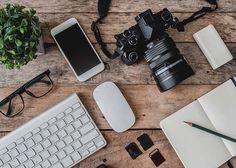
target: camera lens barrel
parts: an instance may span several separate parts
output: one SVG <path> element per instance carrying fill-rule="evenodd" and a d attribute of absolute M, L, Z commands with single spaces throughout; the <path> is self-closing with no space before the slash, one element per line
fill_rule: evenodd
<path fill-rule="evenodd" d="M 148 48 L 144 56 L 145 59 L 149 65 L 153 73 L 153 76 L 158 86 L 160 91 L 163 92 L 170 89 L 190 76 L 194 74 L 193 70 L 192 69 L 185 59 L 176 46 L 175 42 L 174 42 L 167 34 L 158 40 L 155 40 L 148 44 L 147 47 Z"/>

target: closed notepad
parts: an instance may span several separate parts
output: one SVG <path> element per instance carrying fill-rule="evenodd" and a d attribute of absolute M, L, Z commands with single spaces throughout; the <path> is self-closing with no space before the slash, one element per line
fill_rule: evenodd
<path fill-rule="evenodd" d="M 222 39 L 212 24 L 202 29 L 193 35 L 194 38 L 202 51 L 206 57 L 208 61 L 211 65 L 213 69 L 216 69 L 221 66 L 233 59 L 233 57 Z"/>

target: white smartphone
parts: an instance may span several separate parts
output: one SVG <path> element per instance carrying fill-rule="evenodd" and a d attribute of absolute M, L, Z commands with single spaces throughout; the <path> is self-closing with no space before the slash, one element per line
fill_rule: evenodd
<path fill-rule="evenodd" d="M 70 66 L 75 75 L 79 81 L 85 81 L 102 71 L 103 71 L 105 67 L 101 59 L 98 55 L 96 51 L 89 40 L 76 18 L 72 18 L 57 26 L 51 30 L 51 34 L 59 48 L 62 54 L 63 55 Z"/>

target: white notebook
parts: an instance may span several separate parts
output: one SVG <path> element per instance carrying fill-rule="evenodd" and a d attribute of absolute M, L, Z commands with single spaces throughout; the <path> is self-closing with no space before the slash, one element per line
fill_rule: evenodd
<path fill-rule="evenodd" d="M 202 29 L 193 35 L 194 38 L 202 51 L 206 57 L 208 61 L 211 65 L 213 69 L 216 69 L 221 66 L 233 59 L 233 57 L 229 50 L 217 31 L 214 26 L 210 24 L 210 25 Z"/>
<path fill-rule="evenodd" d="M 236 78 L 232 78 L 216 88 L 180 110 L 172 115 L 161 121 L 160 125 L 171 144 L 175 150 L 180 159 L 186 168 L 217 168 L 236 155 L 236 143 L 231 142 L 210 134 L 189 126 L 182 121 L 189 121 L 224 134 L 231 137 L 236 138 Z"/>

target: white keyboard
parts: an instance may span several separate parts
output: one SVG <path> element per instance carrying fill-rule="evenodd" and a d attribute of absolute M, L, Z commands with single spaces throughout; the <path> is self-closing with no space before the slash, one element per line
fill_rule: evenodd
<path fill-rule="evenodd" d="M 85 108 L 76 93 L 61 102 L 40 115 L 9 134 L 1 139 L 0 140 L 0 167 L 3 168 L 69 168 L 80 162 L 92 154 L 106 145 L 106 141 Z"/>

